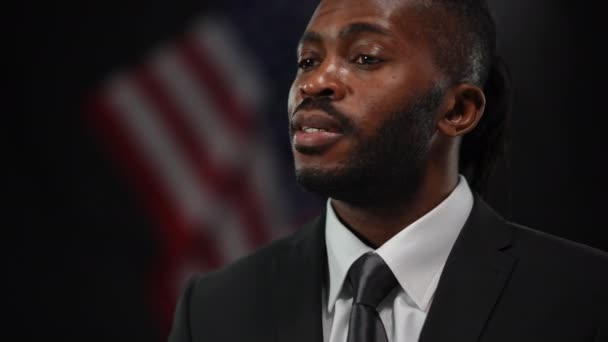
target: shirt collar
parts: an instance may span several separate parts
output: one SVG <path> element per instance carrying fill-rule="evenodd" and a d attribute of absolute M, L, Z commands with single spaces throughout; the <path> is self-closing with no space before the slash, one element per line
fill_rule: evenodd
<path fill-rule="evenodd" d="M 403 289 L 414 302 L 419 309 L 427 312 L 444 265 L 450 251 L 473 206 L 473 196 L 465 178 L 460 176 L 458 184 L 449 196 L 436 207 L 404 229 L 381 246 L 375 251 L 382 258 L 392 271 Z M 331 200 L 327 200 L 326 212 L 326 243 L 329 274 L 328 311 L 332 311 L 341 290 L 348 271 L 353 262 L 367 252 L 374 250 L 357 238 L 338 218 L 331 204 Z"/>

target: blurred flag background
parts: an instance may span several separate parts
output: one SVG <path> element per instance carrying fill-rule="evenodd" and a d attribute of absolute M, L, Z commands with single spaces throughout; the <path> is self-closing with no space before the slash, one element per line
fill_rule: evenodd
<path fill-rule="evenodd" d="M 185 280 L 194 272 L 209 272 L 295 230 L 323 208 L 324 200 L 301 190 L 294 182 L 287 130 L 286 95 L 296 71 L 296 43 L 316 5 L 317 1 L 243 0 L 169 2 L 160 0 L 119 2 L 110 1 L 73 4 L 21 3 L 7 11 L 8 31 L 4 117 L 7 129 L 5 195 L 8 200 L 6 226 L 6 307 L 11 319 L 6 340 L 32 340 L 47 337 L 92 341 L 165 341 L 176 301 Z M 499 27 L 499 50 L 511 65 L 516 91 L 512 124 L 511 169 L 502 166 L 493 180 L 490 200 L 503 214 L 532 227 L 608 250 L 608 235 L 598 227 L 606 185 L 601 125 L 595 124 L 603 84 L 593 75 L 606 58 L 596 52 L 594 36 L 599 34 L 599 20 L 589 17 L 589 6 L 549 0 L 490 1 Z"/>
<path fill-rule="evenodd" d="M 297 200 L 285 183 L 273 137 L 277 130 L 286 130 L 287 125 L 266 125 L 273 121 L 286 122 L 264 114 L 270 101 L 268 83 L 273 81 L 260 60 L 264 53 L 245 43 L 252 31 L 232 17 L 218 14 L 198 17 L 186 32 L 152 50 L 139 65 L 110 75 L 86 106 L 92 124 L 110 147 L 109 152 L 126 173 L 155 223 L 154 232 L 159 237 L 161 257 L 150 278 L 154 288 L 150 300 L 160 308 L 162 323 L 169 322 L 174 309 L 175 297 L 185 279 L 194 272 L 204 272 L 224 265 L 253 250 L 294 230 L 314 213 L 311 201 Z M 254 9 L 247 14 L 261 16 Z"/>

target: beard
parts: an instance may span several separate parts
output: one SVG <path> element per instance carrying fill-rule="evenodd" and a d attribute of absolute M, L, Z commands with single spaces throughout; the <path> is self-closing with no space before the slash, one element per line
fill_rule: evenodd
<path fill-rule="evenodd" d="M 432 137 L 435 131 L 435 115 L 445 91 L 437 86 L 428 91 L 421 97 L 411 100 L 390 112 L 386 119 L 373 135 L 362 136 L 345 116 L 335 110 L 328 99 L 313 99 L 308 103 L 302 102 L 302 107 L 321 109 L 336 117 L 349 128 L 349 134 L 359 135 L 358 142 L 347 159 L 332 169 L 312 168 L 304 168 L 296 169 L 296 180 L 306 190 L 360 207 L 384 207 L 396 202 L 411 201 L 418 192 L 423 180 Z"/>

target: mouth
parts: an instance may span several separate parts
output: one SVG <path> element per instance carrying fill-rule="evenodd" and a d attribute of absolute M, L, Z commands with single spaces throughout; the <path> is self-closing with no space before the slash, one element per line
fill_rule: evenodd
<path fill-rule="evenodd" d="M 292 140 L 292 144 L 295 150 L 301 153 L 308 154 L 318 154 L 329 148 L 342 138 L 344 134 L 343 128 L 340 122 L 336 119 L 322 112 L 300 110 L 294 115 L 291 122 Z"/>

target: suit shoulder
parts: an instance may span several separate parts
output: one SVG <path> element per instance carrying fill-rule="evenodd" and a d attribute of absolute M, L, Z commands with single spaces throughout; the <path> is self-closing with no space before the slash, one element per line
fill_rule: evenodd
<path fill-rule="evenodd" d="M 267 245 L 220 268 L 203 274 L 198 275 L 195 287 L 196 291 L 203 287 L 220 290 L 231 284 L 240 283 L 254 277 L 260 277 L 261 273 L 265 273 L 268 268 L 271 267 L 274 260 L 278 257 L 287 249 L 290 242 L 290 238 L 286 238 L 274 241 Z"/>
<path fill-rule="evenodd" d="M 240 331 L 245 331 L 263 334 L 264 331 L 273 331 L 268 328 L 271 323 L 266 311 L 269 298 L 273 298 L 273 294 L 277 286 L 275 271 L 277 262 L 286 255 L 300 239 L 305 238 L 308 230 L 306 226 L 293 235 L 274 241 L 250 254 L 239 259 L 217 270 L 197 275 L 191 280 L 184 299 L 187 303 L 188 315 L 192 321 L 192 336 L 204 336 L 206 340 L 239 340 L 238 338 L 230 339 L 225 336 L 237 336 Z M 232 322 L 239 322 L 240 330 L 233 330 Z"/>
<path fill-rule="evenodd" d="M 258 290 L 272 281 L 268 277 L 276 261 L 284 255 L 300 240 L 310 234 L 312 229 L 311 225 L 307 225 L 296 232 L 280 239 L 275 240 L 251 253 L 238 259 L 231 263 L 216 270 L 206 273 L 198 275 L 192 292 L 201 294 L 208 293 L 216 294 L 225 292 L 229 293 L 235 290 L 242 291 L 245 289 Z"/>
<path fill-rule="evenodd" d="M 519 303 L 520 299 L 526 301 L 530 308 L 539 312 L 550 314 L 547 310 L 553 307 L 553 303 L 561 302 L 564 298 L 568 298 L 568 304 L 560 304 L 565 311 L 584 311 L 588 320 L 595 320 L 608 303 L 608 296 L 605 290 L 608 286 L 608 254 L 598 249 L 541 231 L 513 223 L 508 223 L 514 233 L 511 247 L 503 252 L 510 254 L 515 260 L 515 265 L 509 279 L 509 285 L 505 295 L 510 301 Z"/>
<path fill-rule="evenodd" d="M 591 270 L 595 268 L 601 268 L 605 271 L 608 267 L 608 253 L 599 249 L 525 226 L 510 222 L 506 223 L 510 225 L 514 232 L 517 248 L 521 254 L 532 259 L 549 263 L 559 264 L 563 267 L 568 268 L 575 268 L 583 266 L 585 270 Z"/>

